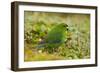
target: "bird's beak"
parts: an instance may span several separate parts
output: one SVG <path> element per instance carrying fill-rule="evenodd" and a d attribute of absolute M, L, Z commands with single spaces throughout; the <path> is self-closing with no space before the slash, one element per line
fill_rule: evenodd
<path fill-rule="evenodd" d="M 67 28 L 66 28 L 68 32 L 69 30 L 68 26 Z"/>
<path fill-rule="evenodd" d="M 69 31 L 69 27 L 68 24 L 66 28 L 67 30 L 68 31 Z"/>

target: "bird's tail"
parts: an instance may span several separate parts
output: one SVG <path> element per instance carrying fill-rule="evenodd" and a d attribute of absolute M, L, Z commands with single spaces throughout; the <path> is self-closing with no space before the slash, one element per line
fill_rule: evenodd
<path fill-rule="evenodd" d="M 40 44 L 36 46 L 35 47 L 35 48 L 40 49 L 44 48 L 44 45 L 46 44 Z"/>

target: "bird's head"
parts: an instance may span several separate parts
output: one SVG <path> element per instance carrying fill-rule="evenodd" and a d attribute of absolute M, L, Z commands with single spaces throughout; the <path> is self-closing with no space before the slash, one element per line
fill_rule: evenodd
<path fill-rule="evenodd" d="M 61 26 L 64 28 L 68 31 L 69 29 L 67 24 L 63 23 L 61 23 Z"/>

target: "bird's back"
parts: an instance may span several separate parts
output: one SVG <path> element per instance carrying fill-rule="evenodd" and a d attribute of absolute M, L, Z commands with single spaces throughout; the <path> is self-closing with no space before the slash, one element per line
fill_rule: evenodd
<path fill-rule="evenodd" d="M 66 30 L 62 28 L 58 25 L 56 26 L 51 29 L 51 31 L 49 31 L 45 39 L 46 43 L 51 43 L 49 44 L 56 43 L 63 43 L 65 38 L 66 32 L 64 31 Z"/>

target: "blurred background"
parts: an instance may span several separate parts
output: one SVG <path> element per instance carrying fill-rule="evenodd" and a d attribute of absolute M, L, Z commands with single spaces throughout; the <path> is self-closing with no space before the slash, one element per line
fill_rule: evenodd
<path fill-rule="evenodd" d="M 60 13 L 44 12 L 39 12 L 25 11 L 24 14 L 24 28 L 25 26 L 24 35 L 24 41 L 25 47 L 24 45 L 25 53 L 25 61 L 34 61 L 39 60 L 37 61 L 52 60 L 59 60 L 68 59 L 66 60 L 73 59 L 85 59 L 90 58 L 90 16 L 89 14 L 85 14 L 69 13 Z M 57 25 L 62 24 L 60 23 L 64 23 L 68 25 L 69 32 L 68 32 L 66 36 L 68 37 L 64 40 L 68 40 L 62 45 L 60 45 L 60 48 L 59 46 L 56 52 L 47 53 L 52 50 L 53 47 L 53 44 L 52 46 L 51 44 L 52 48 L 47 48 L 43 47 L 39 49 L 34 46 L 39 46 L 39 42 L 43 41 L 46 37 L 47 33 L 53 29 L 51 28 Z M 58 28 L 57 31 L 61 29 L 63 28 Z M 56 33 L 55 36 L 57 35 Z"/>

